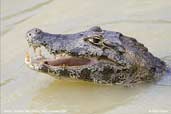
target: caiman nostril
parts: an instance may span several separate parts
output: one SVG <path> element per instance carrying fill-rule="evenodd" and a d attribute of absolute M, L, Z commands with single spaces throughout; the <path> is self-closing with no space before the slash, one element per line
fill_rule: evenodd
<path fill-rule="evenodd" d="M 31 36 L 31 33 L 29 33 L 28 36 Z"/>

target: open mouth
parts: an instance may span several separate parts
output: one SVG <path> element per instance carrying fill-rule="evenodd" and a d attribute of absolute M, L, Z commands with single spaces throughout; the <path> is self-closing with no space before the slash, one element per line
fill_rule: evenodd
<path fill-rule="evenodd" d="M 64 66 L 62 65 L 71 66 L 76 66 L 87 65 L 91 63 L 91 60 L 87 58 L 72 57 L 70 56 L 66 57 L 68 56 L 64 57 L 60 56 L 55 59 L 49 60 L 45 60 L 44 63 L 51 66 Z"/>
<path fill-rule="evenodd" d="M 42 53 L 41 48 L 40 50 L 39 48 L 38 53 L 35 51 L 37 50 L 34 50 L 34 54 L 36 54 L 34 57 L 31 57 L 29 53 L 27 51 L 25 58 L 25 63 L 31 65 L 37 65 L 42 64 L 54 67 L 64 67 L 65 65 L 65 67 L 69 66 L 67 67 L 79 66 L 88 65 L 92 65 L 98 62 L 97 61 L 95 58 L 94 58 L 78 57 L 69 55 L 65 53 L 58 54 L 53 56 L 52 55 L 49 57 L 44 56 Z"/>

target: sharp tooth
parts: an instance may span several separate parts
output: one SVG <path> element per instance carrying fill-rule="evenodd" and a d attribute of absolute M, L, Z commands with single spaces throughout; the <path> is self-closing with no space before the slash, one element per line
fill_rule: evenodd
<path fill-rule="evenodd" d="M 66 64 L 62 64 L 62 67 L 66 67 L 67 65 Z"/>
<path fill-rule="evenodd" d="M 66 56 L 67 56 L 66 52 L 65 55 Z"/>
<path fill-rule="evenodd" d="M 61 65 L 64 67 L 65 67 L 65 64 Z"/>
<path fill-rule="evenodd" d="M 55 59 L 58 59 L 62 56 L 59 55 L 55 55 Z"/>
<path fill-rule="evenodd" d="M 64 53 L 62 53 L 61 56 L 64 56 Z"/>
<path fill-rule="evenodd" d="M 35 46 L 33 46 L 33 50 L 35 54 L 36 52 L 37 47 Z"/>
<path fill-rule="evenodd" d="M 38 56 L 42 56 L 42 50 L 40 48 L 38 51 Z"/>
<path fill-rule="evenodd" d="M 25 59 L 26 64 L 27 63 L 31 62 L 31 60 L 29 52 L 26 52 Z"/>
<path fill-rule="evenodd" d="M 62 53 L 61 56 L 67 56 L 67 54 L 66 53 Z"/>

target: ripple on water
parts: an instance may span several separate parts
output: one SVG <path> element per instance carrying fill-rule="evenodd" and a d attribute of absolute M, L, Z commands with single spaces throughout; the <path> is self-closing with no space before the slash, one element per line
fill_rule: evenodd
<path fill-rule="evenodd" d="M 3 35 L 12 30 L 12 28 L 18 24 L 19 24 L 25 21 L 37 13 L 38 13 L 37 10 L 41 8 L 46 5 L 47 5 L 53 1 L 54 0 L 45 0 L 44 2 L 40 2 L 35 4 L 35 5 L 29 7 L 17 12 L 9 14 L 5 14 L 7 13 L 5 11 L 2 15 L 2 19 L 1 17 L 3 23 L 2 24 L 1 26 L 3 27 L 3 30 L 1 30 L 1 35 Z"/>

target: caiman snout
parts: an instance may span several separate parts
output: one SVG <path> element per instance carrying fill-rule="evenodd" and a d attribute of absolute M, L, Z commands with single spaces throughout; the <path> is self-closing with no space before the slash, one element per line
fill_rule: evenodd
<path fill-rule="evenodd" d="M 26 38 L 29 43 L 32 43 L 37 39 L 41 37 L 41 33 L 43 33 L 42 30 L 41 30 L 37 28 L 34 28 L 32 29 L 26 33 Z"/>

